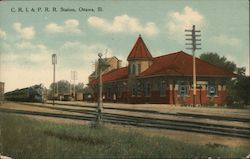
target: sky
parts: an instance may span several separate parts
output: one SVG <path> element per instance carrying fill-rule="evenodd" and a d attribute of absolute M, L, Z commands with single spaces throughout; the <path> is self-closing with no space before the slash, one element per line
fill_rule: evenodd
<path fill-rule="evenodd" d="M 104 57 L 115 56 L 123 60 L 123 66 L 127 65 L 126 59 L 140 33 L 152 56 L 154 57 L 182 50 L 190 54 L 190 50 L 186 50 L 185 41 L 185 29 L 191 29 L 192 25 L 196 25 L 196 29 L 201 30 L 202 38 L 202 49 L 196 51 L 196 56 L 206 52 L 215 52 L 231 61 L 235 62 L 238 67 L 246 67 L 248 76 L 249 70 L 249 5 L 248 0 L 181 0 L 177 1 L 171 0 L 158 0 L 154 1 L 144 0 L 127 1 L 111 0 L 105 1 L 0 1 L 0 81 L 5 82 L 5 92 L 20 88 L 42 83 L 48 88 L 53 79 L 53 66 L 51 60 L 51 54 L 57 54 L 56 75 L 56 81 L 62 80 L 66 80 L 70 81 L 70 72 L 73 70 L 77 71 L 77 82 L 88 83 L 88 77 L 94 69 L 93 65 L 94 61 L 98 59 L 98 52 L 104 53 Z"/>

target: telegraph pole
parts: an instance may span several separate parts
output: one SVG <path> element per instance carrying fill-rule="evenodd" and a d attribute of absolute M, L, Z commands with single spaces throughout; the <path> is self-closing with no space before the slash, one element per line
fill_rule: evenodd
<path fill-rule="evenodd" d="M 75 71 L 71 71 L 71 80 L 73 80 L 73 96 L 75 100 L 75 93 L 76 95 L 75 90 L 75 80 L 77 80 L 77 72 Z"/>
<path fill-rule="evenodd" d="M 249 65 L 248 68 L 249 66 L 248 70 L 249 72 L 248 76 L 250 76 L 250 49 L 249 52 Z M 250 21 L 250 9 L 249 11 L 249 23 Z M 250 8 L 250 0 L 249 1 L 249 10 Z M 249 33 L 249 38 L 250 40 L 250 31 Z M 250 41 L 249 40 L 249 45 L 250 45 Z"/>
<path fill-rule="evenodd" d="M 57 91 L 56 95 L 57 93 L 57 99 L 58 97 L 58 93 L 59 95 L 58 90 L 58 81 L 57 83 Z"/>
<path fill-rule="evenodd" d="M 186 43 L 186 45 L 190 46 L 191 44 L 191 47 L 189 48 L 185 48 L 191 50 L 192 50 L 193 58 L 193 106 L 196 106 L 196 69 L 195 52 L 196 50 L 200 49 L 202 49 L 197 47 L 197 46 L 202 44 L 200 43 L 196 43 L 197 41 L 201 41 L 201 39 L 197 39 L 197 37 L 201 37 L 201 34 L 195 34 L 198 33 L 202 32 L 200 31 L 195 29 L 195 25 L 193 25 L 192 28 L 192 30 L 185 30 L 185 32 L 190 33 L 192 34 L 186 34 L 187 38 L 186 40 L 189 42 L 191 41 L 191 43 Z M 190 38 L 191 36 L 191 40 Z"/>
<path fill-rule="evenodd" d="M 52 58 L 53 70 L 53 106 L 55 103 L 55 66 L 57 63 L 57 58 L 56 54 L 52 54 Z"/>
<path fill-rule="evenodd" d="M 99 83 L 99 93 L 98 97 L 97 112 L 97 122 L 98 124 L 101 120 L 101 115 L 103 106 L 102 93 L 102 84 L 103 86 L 102 81 L 102 53 L 98 53 L 99 58 L 98 61 L 98 67 Z"/>

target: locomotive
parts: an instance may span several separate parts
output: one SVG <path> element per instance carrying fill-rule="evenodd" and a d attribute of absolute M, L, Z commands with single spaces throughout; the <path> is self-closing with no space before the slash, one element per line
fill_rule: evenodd
<path fill-rule="evenodd" d="M 13 101 L 33 102 L 44 102 L 46 99 L 46 91 L 45 87 L 41 84 L 37 85 L 35 85 L 33 86 L 20 89 L 15 90 L 10 92 L 5 93 L 4 96 L 6 100 Z"/>

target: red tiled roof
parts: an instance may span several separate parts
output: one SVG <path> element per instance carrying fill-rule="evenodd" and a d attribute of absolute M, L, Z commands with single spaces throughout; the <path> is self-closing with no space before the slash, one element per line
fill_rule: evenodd
<path fill-rule="evenodd" d="M 153 63 L 150 67 L 140 74 L 139 77 L 151 76 L 156 75 L 160 75 L 181 76 L 192 76 L 193 64 L 192 66 L 193 60 L 193 56 L 190 55 L 182 51 L 174 53 L 165 55 L 157 57 L 154 58 Z M 206 76 L 215 77 L 213 76 L 222 77 L 232 77 L 236 75 L 227 70 L 217 66 L 213 65 L 198 58 L 196 58 L 196 72 L 197 76 Z"/>
<path fill-rule="evenodd" d="M 173 53 L 153 58 L 153 64 L 147 69 L 143 72 L 138 75 L 137 77 L 141 77 L 156 76 L 160 75 L 175 76 L 192 76 L 193 71 L 192 67 L 193 57 L 190 55 L 182 51 L 174 53 Z M 235 74 L 223 68 L 214 65 L 202 60 L 198 58 L 196 58 L 196 72 L 197 76 L 212 77 L 231 77 L 235 76 Z M 117 69 L 104 74 L 102 77 L 103 77 L 103 83 L 126 79 L 128 78 L 128 67 L 122 67 L 124 68 Z M 98 79 L 96 79 L 92 81 L 91 80 L 90 84 L 96 84 L 96 83 Z"/>
<path fill-rule="evenodd" d="M 127 79 L 128 77 L 128 67 L 123 67 L 115 70 L 113 70 L 102 75 L 103 84 L 104 83 L 118 80 Z M 94 80 L 89 83 L 92 84 L 97 84 L 95 83 L 99 80 L 97 79 Z"/>
<path fill-rule="evenodd" d="M 140 59 L 151 59 L 153 58 L 147 47 L 144 42 L 142 38 L 141 37 L 140 35 L 136 42 L 129 55 L 127 58 L 128 62 L 129 60 Z"/>

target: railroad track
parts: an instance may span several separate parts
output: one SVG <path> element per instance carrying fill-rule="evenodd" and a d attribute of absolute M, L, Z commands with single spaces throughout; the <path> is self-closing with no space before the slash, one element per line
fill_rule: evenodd
<path fill-rule="evenodd" d="M 147 128 L 165 129 L 172 130 L 209 134 L 241 138 L 250 139 L 250 127 L 231 126 L 227 125 L 217 124 L 212 124 L 208 123 L 191 121 L 166 119 L 149 117 L 119 114 L 104 112 L 102 115 L 103 122 L 107 123 L 123 125 L 128 125 Z M 22 110 L 17 110 L 0 108 L 0 112 L 12 113 L 19 114 L 39 116 L 43 116 L 61 118 L 79 120 L 94 121 L 96 117 L 96 111 L 94 106 L 86 106 L 88 107 L 83 106 L 75 105 L 81 107 L 81 109 L 71 108 L 55 107 L 43 105 L 25 104 L 30 106 L 46 108 L 54 110 L 58 110 L 67 112 L 77 113 L 81 115 L 74 115 L 53 113 L 41 112 L 37 112 Z M 248 120 L 241 120 L 237 119 L 236 121 L 240 122 L 249 123 Z M 226 122 L 230 118 L 225 118 Z M 87 109 L 82 109 L 82 107 L 89 108 Z M 194 118 L 200 118 L 195 115 Z M 211 118 L 213 121 L 217 119 Z M 218 120 L 220 121 L 223 119 L 221 118 Z M 125 111 L 131 111 L 129 110 L 122 110 Z M 106 106 L 105 109 L 109 109 Z M 142 113 L 146 113 L 145 111 Z M 153 112 L 148 112 L 151 113 Z"/>
<path fill-rule="evenodd" d="M 168 113 L 151 110 L 134 109 L 124 108 L 117 108 L 105 106 L 104 109 L 111 110 L 119 110 L 123 111 L 136 112 L 152 114 L 167 115 L 173 116 L 190 117 L 204 119 L 218 120 L 225 121 L 230 121 L 245 122 L 250 124 L 250 118 L 233 117 L 212 115 L 199 114 L 189 113 Z M 96 109 L 96 106 L 85 105 L 73 104 L 61 103 L 57 103 L 57 105 L 66 106 L 73 106 L 85 108 L 89 108 Z M 48 104 L 53 104 L 49 102 Z"/>

